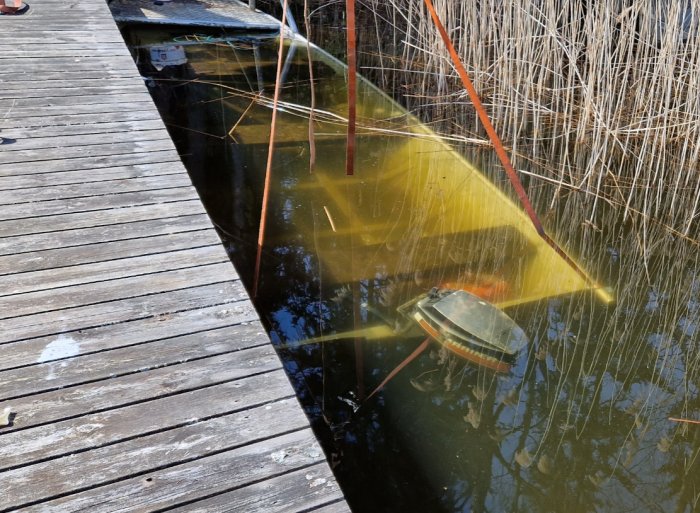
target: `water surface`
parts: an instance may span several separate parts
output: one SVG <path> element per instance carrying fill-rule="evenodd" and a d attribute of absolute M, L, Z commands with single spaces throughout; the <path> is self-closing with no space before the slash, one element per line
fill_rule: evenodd
<path fill-rule="evenodd" d="M 412 116 L 368 84 L 361 81 L 356 175 L 345 177 L 345 71 L 336 61 L 313 49 L 310 67 L 305 44 L 285 48 L 279 124 L 272 164 L 272 185 L 256 304 L 354 511 L 514 511 L 551 512 L 694 511 L 700 492 L 697 463 L 700 427 L 672 421 L 668 417 L 699 418 L 697 393 L 699 285 L 696 247 L 669 235 L 662 227 L 622 220 L 615 210 L 601 205 L 598 225 L 582 218 L 581 196 L 555 197 L 555 187 L 532 182 L 529 190 L 551 233 L 599 283 L 610 287 L 616 300 L 609 305 L 539 240 L 524 214 L 509 199 L 510 189 L 488 152 L 463 146 L 464 160 L 422 128 Z M 232 259 L 247 286 L 252 286 L 269 136 L 278 42 L 273 39 L 128 28 L 125 33 L 167 126 Z M 464 288 L 500 306 L 523 328 L 530 341 L 509 372 L 499 374 L 459 358 L 436 343 L 407 366 L 380 394 L 365 402 L 363 398 L 426 338 L 397 308 L 435 286 Z M 165 67 L 153 65 L 153 44 L 183 44 L 185 62 Z M 314 97 L 315 160 L 308 140 L 312 92 Z"/>

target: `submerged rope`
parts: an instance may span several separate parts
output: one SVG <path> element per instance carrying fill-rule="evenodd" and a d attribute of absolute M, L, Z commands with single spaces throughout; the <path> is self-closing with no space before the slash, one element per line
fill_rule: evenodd
<path fill-rule="evenodd" d="M 382 389 L 407 365 L 425 351 L 432 339 L 431 337 L 426 337 L 423 341 L 414 351 L 394 368 L 387 376 L 367 397 L 365 401 L 367 401 Z"/>

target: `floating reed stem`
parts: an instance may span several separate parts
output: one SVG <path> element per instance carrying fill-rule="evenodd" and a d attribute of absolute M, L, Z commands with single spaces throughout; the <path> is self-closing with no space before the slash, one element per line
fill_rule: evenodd
<path fill-rule="evenodd" d="M 677 418 L 673 417 L 669 417 L 669 421 L 677 422 L 681 423 L 694 424 L 700 425 L 700 421 L 696 420 L 688 419 Z"/>

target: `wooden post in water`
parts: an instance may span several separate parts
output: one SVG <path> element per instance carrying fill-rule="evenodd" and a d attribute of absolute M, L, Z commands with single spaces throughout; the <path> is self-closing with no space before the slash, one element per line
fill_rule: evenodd
<path fill-rule="evenodd" d="M 357 88 L 356 81 L 356 35 L 355 12 L 355 0 L 346 0 L 347 34 L 348 87 L 348 118 L 346 152 L 346 175 L 354 175 L 355 144 L 356 132 L 356 92 Z"/>
<path fill-rule="evenodd" d="M 280 30 L 280 34 L 275 85 L 273 99 L 273 104 L 268 151 L 260 218 L 260 222 L 257 247 L 253 286 L 253 298 L 257 298 L 258 289 L 261 266 L 262 249 L 264 241 L 269 193 L 271 179 L 272 161 L 274 154 L 275 144 L 274 146 L 276 123 L 281 85 L 281 78 L 284 49 L 284 31 Z M 284 8 L 282 18 L 282 27 L 285 23 L 288 4 L 288 0 L 284 0 Z"/>
<path fill-rule="evenodd" d="M 249 6 L 250 10 L 255 11 L 256 9 L 256 0 L 249 0 Z"/>

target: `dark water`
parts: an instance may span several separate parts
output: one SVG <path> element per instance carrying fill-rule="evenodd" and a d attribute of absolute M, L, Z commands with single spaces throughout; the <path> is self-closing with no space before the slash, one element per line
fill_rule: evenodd
<path fill-rule="evenodd" d="M 356 176 L 344 177 L 346 91 L 344 69 L 328 57 L 314 50 L 310 69 L 305 45 L 285 49 L 280 114 L 272 167 L 272 183 L 256 304 L 354 511 L 491 511 L 556 512 L 695 511 L 700 492 L 697 461 L 700 427 L 672 421 L 668 417 L 699 418 L 697 327 L 700 304 L 696 247 L 673 238 L 659 226 L 641 226 L 601 206 L 600 226 L 581 218 L 580 197 L 563 197 L 553 204 L 554 186 L 530 187 L 530 192 L 549 229 L 590 274 L 612 290 L 615 302 L 609 303 L 537 238 L 527 219 L 499 189 L 509 191 L 489 154 L 472 151 L 468 158 L 491 176 L 496 185 L 417 124 L 416 120 L 368 84 L 360 83 L 359 125 Z M 179 151 L 239 273 L 250 289 L 253 280 L 277 59 L 277 40 L 128 28 L 124 32 Z M 497 373 L 457 356 L 434 342 L 372 399 L 361 400 L 427 336 L 396 309 L 436 285 L 467 289 L 500 306 L 522 327 L 531 341 L 508 372 Z M 157 70 L 153 63 L 153 44 L 182 43 L 186 61 Z M 308 130 L 312 89 L 316 104 L 314 131 L 316 159 L 312 167 Z"/>

